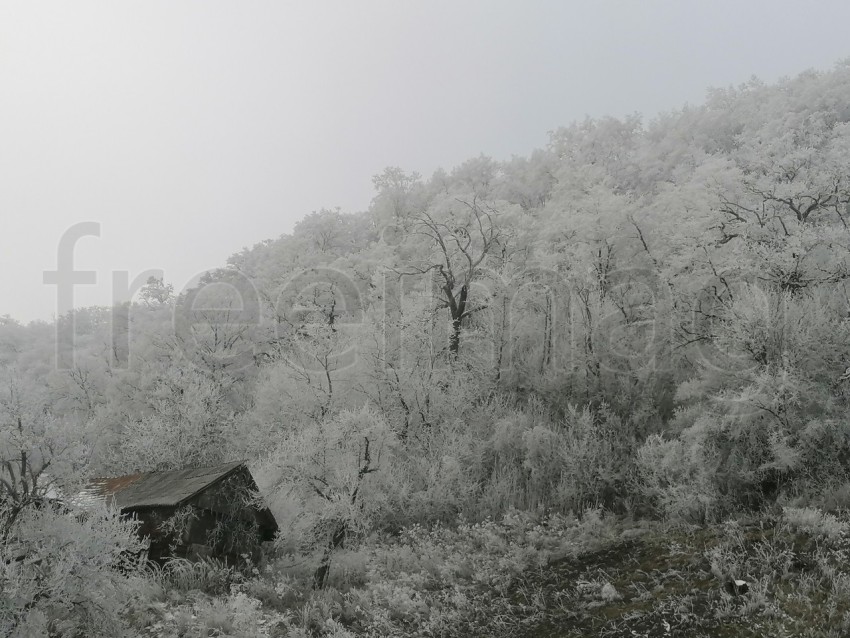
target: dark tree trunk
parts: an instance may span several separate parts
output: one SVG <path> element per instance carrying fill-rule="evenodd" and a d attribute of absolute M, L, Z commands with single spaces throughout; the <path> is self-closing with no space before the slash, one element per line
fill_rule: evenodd
<path fill-rule="evenodd" d="M 500 382 L 502 370 L 505 345 L 505 335 L 508 329 L 507 302 L 507 296 L 503 296 L 502 300 L 501 323 L 498 335 L 498 345 L 496 367 L 496 383 Z"/>
<path fill-rule="evenodd" d="M 451 290 L 447 290 L 451 320 L 451 328 L 449 340 L 449 350 L 452 358 L 457 358 L 459 351 L 460 337 L 462 320 L 466 313 L 466 309 L 468 293 L 468 287 L 463 285 L 456 300 L 452 294 Z"/>
<path fill-rule="evenodd" d="M 459 318 L 452 317 L 451 324 L 451 330 L 449 342 L 449 349 L 452 357 L 457 358 L 459 351 L 459 347 L 461 323 L 461 319 Z"/>
<path fill-rule="evenodd" d="M 333 534 L 326 547 L 319 565 L 314 573 L 313 588 L 317 590 L 324 589 L 327 583 L 333 552 L 337 549 L 343 547 L 346 531 L 346 526 L 344 523 L 339 525 Z"/>
<path fill-rule="evenodd" d="M 552 345 L 552 311 L 553 313 L 552 299 L 547 290 L 546 301 L 546 307 L 544 313 L 543 340 L 543 349 L 540 366 L 540 374 L 542 375 L 550 364 Z"/>

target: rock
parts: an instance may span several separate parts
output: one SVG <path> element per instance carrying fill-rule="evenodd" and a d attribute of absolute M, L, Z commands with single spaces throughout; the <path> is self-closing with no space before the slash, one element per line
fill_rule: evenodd
<path fill-rule="evenodd" d="M 724 584 L 724 589 L 731 595 L 742 595 L 747 593 L 749 589 L 749 585 L 746 581 L 738 579 L 731 579 Z"/>

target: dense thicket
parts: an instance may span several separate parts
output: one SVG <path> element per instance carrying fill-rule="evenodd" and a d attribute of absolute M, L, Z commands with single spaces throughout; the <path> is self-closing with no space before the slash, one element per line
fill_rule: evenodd
<path fill-rule="evenodd" d="M 481 156 L 427 178 L 393 167 L 374 177 L 375 196 L 369 210 L 354 215 L 326 209 L 306 216 L 291 233 L 240 252 L 196 287 L 176 295 L 162 282 L 150 281 L 133 305 L 80 310 L 60 320 L 74 322 L 75 356 L 71 369 L 56 369 L 54 325 L 4 320 L 0 326 L 0 441 L 4 539 L 20 536 L 26 510 L 50 484 L 80 476 L 199 465 L 237 458 L 248 458 L 284 528 L 281 547 L 315 550 L 325 566 L 335 548 L 367 531 L 436 520 L 481 519 L 513 508 L 567 512 L 591 506 L 703 522 L 735 510 L 784 501 L 835 503 L 846 490 L 850 441 L 846 368 L 850 363 L 850 229 L 850 65 L 828 73 L 809 72 L 768 86 L 759 82 L 710 92 L 704 105 L 666 113 L 647 123 L 635 117 L 589 120 L 552 132 L 548 147 L 503 163 Z"/>

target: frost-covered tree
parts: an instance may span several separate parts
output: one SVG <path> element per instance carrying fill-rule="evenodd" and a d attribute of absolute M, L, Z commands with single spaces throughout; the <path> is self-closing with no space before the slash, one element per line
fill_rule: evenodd
<path fill-rule="evenodd" d="M 271 486 L 272 499 L 288 500 L 298 513 L 282 533 L 284 542 L 293 541 L 318 552 L 319 562 L 314 574 L 314 586 L 321 589 L 326 584 L 334 551 L 342 547 L 348 538 L 363 534 L 392 509 L 394 496 L 403 489 L 397 466 L 397 440 L 392 430 L 379 415 L 368 409 L 344 412 L 334 418 L 312 424 L 286 437 L 264 462 L 260 473 Z"/>

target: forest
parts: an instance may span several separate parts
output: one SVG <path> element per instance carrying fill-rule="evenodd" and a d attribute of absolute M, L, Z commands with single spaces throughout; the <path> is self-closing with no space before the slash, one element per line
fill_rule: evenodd
<path fill-rule="evenodd" d="M 393 166 L 374 176 L 373 203 L 362 213 L 328 209 L 306 215 L 290 233 L 243 250 L 185 291 L 152 277 L 129 304 L 78 309 L 52 322 L 0 320 L 0 632 L 15 636 L 746 636 L 842 636 L 850 629 L 850 417 L 850 63 L 832 70 L 708 91 L 705 103 L 645 117 L 587 119 L 551 132 L 546 147 L 504 162 L 481 156 L 427 177 Z M 232 566 L 214 560 L 145 565 L 133 522 L 106 508 L 74 516 L 74 502 L 51 507 L 52 494 L 73 494 L 90 477 L 215 465 L 245 459 L 281 530 L 259 559 Z M 723 588 L 746 580 L 747 594 Z"/>

